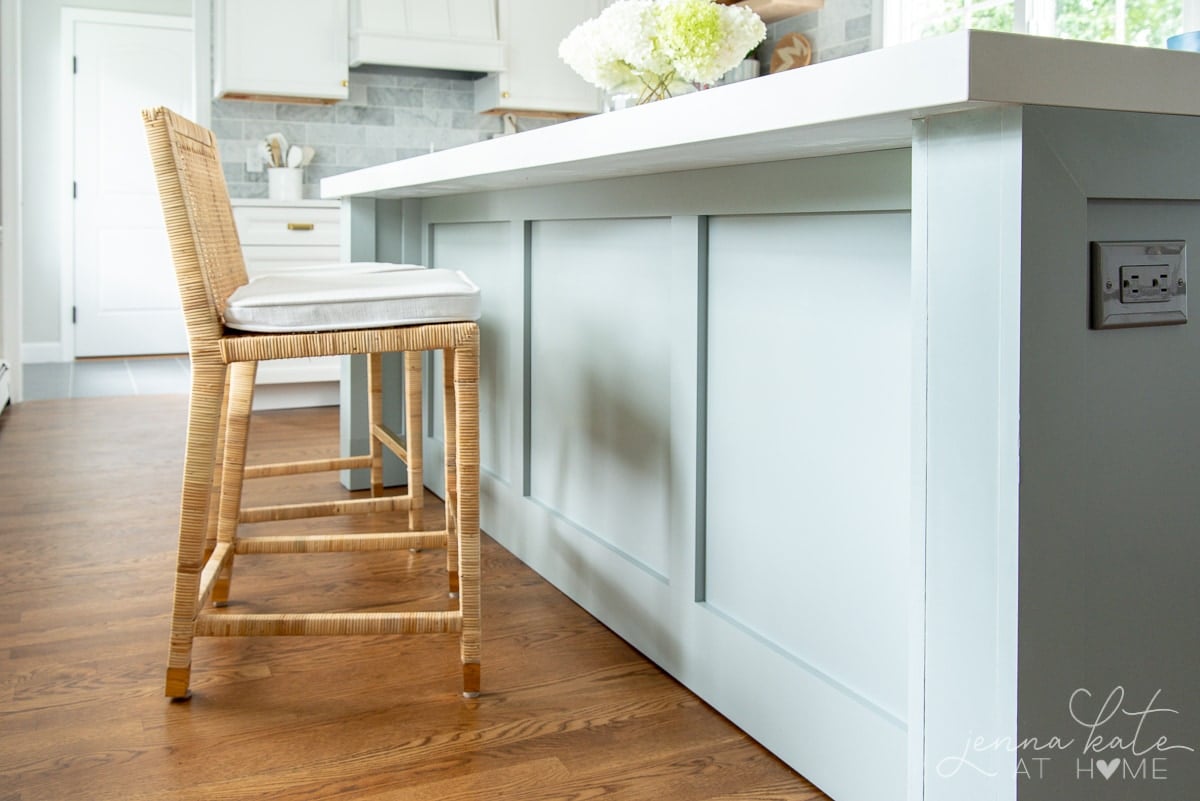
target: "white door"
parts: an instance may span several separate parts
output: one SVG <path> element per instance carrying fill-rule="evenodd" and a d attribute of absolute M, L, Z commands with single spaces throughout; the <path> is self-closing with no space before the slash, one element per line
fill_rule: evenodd
<path fill-rule="evenodd" d="M 74 45 L 72 169 L 74 174 L 73 241 L 76 356 L 107 356 L 187 352 L 187 339 L 160 206 L 139 110 L 163 104 L 191 118 L 195 109 L 191 22 L 190 18 L 124 14 L 110 15 L 113 21 L 71 20 L 65 46 Z"/>

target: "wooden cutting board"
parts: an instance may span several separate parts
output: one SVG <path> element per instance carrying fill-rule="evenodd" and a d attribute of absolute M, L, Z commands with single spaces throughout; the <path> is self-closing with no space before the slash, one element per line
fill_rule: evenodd
<path fill-rule="evenodd" d="M 799 33 L 790 33 L 783 36 L 778 42 L 772 53 L 770 65 L 770 73 L 776 73 L 808 65 L 812 59 L 812 46 L 808 39 Z"/>
<path fill-rule="evenodd" d="M 769 24 L 784 19 L 822 9 L 825 4 L 824 0 L 717 0 L 718 3 L 725 5 L 740 5 L 748 7 L 760 16 L 764 22 Z"/>

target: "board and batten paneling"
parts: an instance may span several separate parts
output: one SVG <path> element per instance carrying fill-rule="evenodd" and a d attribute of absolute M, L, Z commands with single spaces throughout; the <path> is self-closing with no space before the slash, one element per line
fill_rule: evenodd
<path fill-rule="evenodd" d="M 910 409 L 909 213 L 718 217 L 709 220 L 706 546 L 704 597 L 711 607 L 751 630 L 899 726 L 905 717 L 907 627 Z"/>
<path fill-rule="evenodd" d="M 915 783 L 910 794 L 926 801 L 1015 797 L 1015 754 L 1003 747 L 970 754 L 973 768 L 954 769 L 969 737 L 982 736 L 992 742 L 1015 737 L 1016 672 L 1015 668 L 1016 584 L 1012 569 L 1018 542 L 1019 412 L 1017 390 L 1020 307 L 1020 225 L 1021 108 L 997 108 L 936 117 L 914 122 L 913 212 L 914 282 L 924 294 L 922 316 L 914 322 L 927 344 L 916 357 L 924 361 L 923 414 L 916 416 L 920 434 L 914 533 L 914 550 L 922 550 L 921 573 L 914 572 L 923 603 L 921 631 L 913 631 L 914 660 L 924 668 L 924 682 L 912 688 L 924 717 L 910 746 L 923 762 L 923 771 L 909 769 Z"/>
<path fill-rule="evenodd" d="M 839 801 L 902 797 L 905 781 L 909 515 L 912 400 L 908 150 L 899 150 L 416 200 L 350 201 L 356 210 L 375 204 L 376 231 L 364 222 L 362 257 L 397 258 L 466 271 L 483 292 L 481 392 L 481 523 L 487 532 L 582 606 Z M 441 412 L 437 401 L 426 405 L 426 485 L 440 492 Z M 441 381 L 436 357 L 427 380 L 431 388 Z"/>
<path fill-rule="evenodd" d="M 667 325 L 670 249 L 669 218 L 539 221 L 532 225 L 530 281 L 530 368 L 529 497 L 570 521 L 580 530 L 599 539 L 641 567 L 665 580 L 668 572 L 668 510 L 664 487 L 668 479 L 669 385 L 669 345 Z"/>

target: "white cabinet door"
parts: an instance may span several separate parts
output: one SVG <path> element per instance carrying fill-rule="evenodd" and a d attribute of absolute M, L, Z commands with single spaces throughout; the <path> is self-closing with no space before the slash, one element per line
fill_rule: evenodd
<path fill-rule="evenodd" d="M 504 49 L 497 31 L 495 0 L 350 0 L 350 64 L 355 67 L 366 63 L 429 68 L 488 72 L 503 69 Z M 549 7 L 557 3 L 545 3 Z"/>
<path fill-rule="evenodd" d="M 558 0 L 548 3 L 538 0 L 499 0 L 501 38 L 506 42 L 506 63 L 504 71 L 491 74 L 476 82 L 475 105 L 478 112 L 511 110 L 571 114 L 597 113 L 601 110 L 602 98 L 600 91 L 586 82 L 558 57 L 558 45 L 577 25 L 599 14 L 604 4 L 601 0 Z"/>
<path fill-rule="evenodd" d="M 235 99 L 278 98 L 331 102 L 348 97 L 348 0 L 214 0 L 214 97 Z"/>

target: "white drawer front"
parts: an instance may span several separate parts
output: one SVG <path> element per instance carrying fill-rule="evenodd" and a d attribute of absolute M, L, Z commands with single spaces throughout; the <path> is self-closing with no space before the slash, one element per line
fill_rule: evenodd
<path fill-rule="evenodd" d="M 282 246 L 248 245 L 243 242 L 242 249 L 248 275 L 252 277 L 302 267 L 319 264 L 339 264 L 340 249 L 335 246 Z"/>
<path fill-rule="evenodd" d="M 337 247 L 339 243 L 340 210 L 336 208 L 270 207 L 245 206 L 234 206 L 234 216 L 242 246 L 314 246 Z"/>

